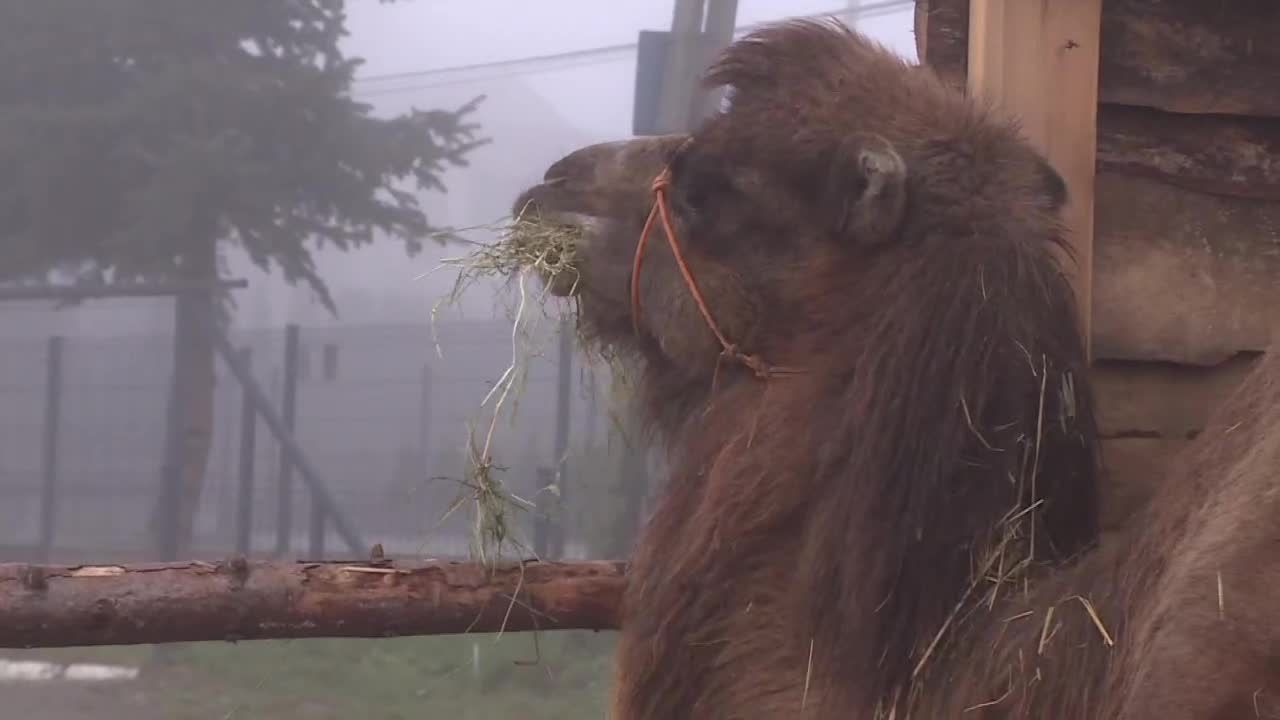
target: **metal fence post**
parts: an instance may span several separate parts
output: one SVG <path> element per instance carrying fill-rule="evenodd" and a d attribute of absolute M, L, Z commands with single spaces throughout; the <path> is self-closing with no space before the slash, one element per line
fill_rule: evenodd
<path fill-rule="evenodd" d="M 183 490 L 183 475 L 186 456 L 185 438 L 186 406 L 190 372 L 188 356 L 193 325 L 194 304 L 189 294 L 175 296 L 171 383 L 168 401 L 161 494 L 153 520 L 160 559 L 166 561 L 176 560 L 178 553 L 178 518 Z"/>
<path fill-rule="evenodd" d="M 321 502 L 328 520 L 333 523 L 335 531 L 354 552 L 367 552 L 368 547 L 340 511 L 335 499 L 329 492 L 317 469 L 310 461 L 293 435 L 288 432 L 284 418 L 273 406 L 268 396 L 241 360 L 235 349 L 224 334 L 216 332 L 214 338 L 215 350 L 242 386 L 248 390 L 258 414 L 279 443 L 282 451 L 287 454 L 290 462 L 297 469 L 315 497 Z"/>
<path fill-rule="evenodd" d="M 572 370 L 574 331 L 572 318 L 566 315 L 560 322 L 555 450 L 556 454 L 557 516 L 552 532 L 551 551 L 555 559 L 564 559 L 566 547 L 569 491 L 567 478 L 570 425 L 570 414 L 572 399 Z"/>
<path fill-rule="evenodd" d="M 323 503 L 317 495 L 313 494 L 311 504 L 308 557 L 313 560 L 323 560 L 325 551 L 326 515 Z"/>
<path fill-rule="evenodd" d="M 430 462 L 431 435 L 433 375 L 431 364 L 424 364 L 421 373 L 419 432 L 419 455 L 422 459 L 422 470 L 424 478 L 430 475 L 431 460 Z"/>
<path fill-rule="evenodd" d="M 53 552 L 55 538 L 58 497 L 58 463 L 61 399 L 63 387 L 64 338 L 55 336 L 48 340 L 46 360 L 45 402 L 42 449 L 43 477 L 41 500 L 40 555 L 43 562 L 49 562 Z"/>
<path fill-rule="evenodd" d="M 296 421 L 296 403 L 298 376 L 300 329 L 296 324 L 288 324 L 286 328 L 284 367 L 283 371 L 282 416 L 286 431 L 290 436 L 295 435 Z M 293 466 L 289 454 L 281 449 L 277 486 L 278 490 L 277 507 L 277 531 L 276 554 L 283 556 L 289 552 L 291 545 L 293 500 L 292 481 Z"/>
<path fill-rule="evenodd" d="M 551 559 L 551 523 L 550 512 L 552 501 L 543 490 L 555 482 L 555 471 L 551 468 L 539 466 L 536 471 L 535 505 L 533 539 L 534 551 L 536 556 L 541 559 Z"/>
<path fill-rule="evenodd" d="M 248 388 L 243 388 L 240 424 L 236 534 L 236 552 L 243 556 L 248 556 L 252 548 L 252 534 L 254 491 L 254 471 L 256 448 L 256 413 L 251 393 Z M 246 347 L 241 352 L 242 360 L 247 367 L 251 367 L 252 359 L 251 349 Z"/>

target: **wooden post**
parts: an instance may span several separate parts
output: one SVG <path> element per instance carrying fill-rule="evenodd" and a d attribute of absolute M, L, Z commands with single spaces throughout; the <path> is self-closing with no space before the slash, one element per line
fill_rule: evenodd
<path fill-rule="evenodd" d="M 1066 180 L 1071 198 L 1063 213 L 1076 266 L 1073 278 L 1080 310 L 1081 327 L 1087 347 L 1091 346 L 1094 180 L 1097 141 L 1098 75 L 1102 0 L 971 0 L 968 51 L 968 87 L 971 94 L 990 100 L 1020 120 L 1027 136 Z"/>

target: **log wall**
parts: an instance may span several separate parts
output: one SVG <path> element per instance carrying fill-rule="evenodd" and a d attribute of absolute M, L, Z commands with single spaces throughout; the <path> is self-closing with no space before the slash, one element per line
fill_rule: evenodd
<path fill-rule="evenodd" d="M 1104 0 L 1099 61 L 1091 336 L 1107 462 L 1112 475 L 1108 525 L 1114 528 L 1155 489 L 1169 458 L 1200 430 L 1219 400 L 1236 386 L 1256 357 L 1277 336 L 1280 302 L 1280 91 L 1280 45 L 1271 40 L 1280 33 L 1280 4 L 1271 0 L 1239 0 L 1226 4 L 1190 0 Z M 920 59 L 960 89 L 967 84 L 969 0 L 916 0 L 916 37 Z"/>

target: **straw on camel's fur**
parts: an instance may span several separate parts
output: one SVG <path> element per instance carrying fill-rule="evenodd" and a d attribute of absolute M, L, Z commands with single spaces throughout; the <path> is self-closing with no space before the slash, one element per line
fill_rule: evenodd
<path fill-rule="evenodd" d="M 803 21 L 764 29 L 733 45 L 711 74 L 714 82 L 732 86 L 731 106 L 692 135 L 583 148 L 557 162 L 522 198 L 547 210 L 595 217 L 582 246 L 581 319 L 593 337 L 639 366 L 640 410 L 669 452 L 670 478 L 633 559 L 620 642 L 613 718 L 620 720 L 703 718 L 966 718 L 1036 720 L 1207 720 L 1280 716 L 1280 626 L 1275 619 L 1280 579 L 1280 354 L 1270 356 L 1224 408 L 1123 539 L 1098 549 L 1098 435 L 1072 291 L 1056 259 L 1063 182 L 1008 121 L 949 90 L 927 69 L 913 68 L 853 32 Z M 725 364 L 669 255 L 656 248 L 640 280 L 640 334 L 633 334 L 627 299 L 632 253 L 650 203 L 651 178 L 669 165 L 676 230 L 717 323 L 743 350 L 805 372 L 765 383 L 743 368 Z"/>
<path fill-rule="evenodd" d="M 1007 125 L 945 89 L 936 79 L 844 30 L 797 22 L 761 31 L 734 45 L 712 72 L 712 81 L 732 86 L 732 106 L 684 142 L 679 136 L 578 152 L 556 163 L 526 197 L 548 208 L 606 218 L 583 249 L 582 319 L 591 336 L 632 358 L 641 369 L 642 411 L 670 452 L 671 478 L 634 558 L 619 656 L 617 718 L 836 716 L 838 710 L 867 713 L 890 698 L 916 695 L 952 660 L 957 630 L 1003 610 L 1002 594 L 1024 591 L 1037 573 L 1069 561 L 1097 538 L 1097 458 L 1093 413 L 1070 286 L 1053 256 L 1061 240 L 1055 214 L 1065 199 L 1061 178 Z M 655 252 L 641 278 L 642 333 L 634 337 L 622 293 L 653 176 L 669 163 L 676 224 L 695 274 L 725 335 L 775 364 L 805 369 L 803 374 L 765 383 L 724 363 L 669 256 Z"/>

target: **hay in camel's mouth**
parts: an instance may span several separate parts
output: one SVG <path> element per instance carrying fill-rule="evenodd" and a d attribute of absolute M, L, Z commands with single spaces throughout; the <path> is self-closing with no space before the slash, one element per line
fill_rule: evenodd
<path fill-rule="evenodd" d="M 530 361 L 543 353 L 534 337 L 538 314 L 530 309 L 543 298 L 531 297 L 527 280 L 530 273 L 540 278 L 549 295 L 565 298 L 576 297 L 580 276 L 576 263 L 578 244 L 584 236 L 584 227 L 565 216 L 543 212 L 527 203 L 518 215 L 506 222 L 474 229 L 495 231 L 499 238 L 493 243 L 474 243 L 468 254 L 443 260 L 439 269 L 450 267 L 458 271 L 451 292 L 432 308 L 433 336 L 435 319 L 442 305 L 456 304 L 466 289 L 485 278 L 515 281 L 518 302 L 512 314 L 511 361 L 479 405 L 484 418 L 468 423 L 466 441 L 466 467 L 463 478 L 455 478 L 462 491 L 441 519 L 441 523 L 461 507 L 470 506 L 472 518 L 472 550 L 481 562 L 490 566 L 501 560 L 507 549 L 527 557 L 533 550 L 510 523 L 514 513 L 536 510 L 536 501 L 512 493 L 500 476 L 503 467 L 496 462 L 498 421 L 505 409 L 513 412 L 525 384 Z M 558 495 L 559 489 L 556 485 L 536 490 Z"/>
<path fill-rule="evenodd" d="M 549 293 L 561 297 L 575 296 L 579 286 L 580 274 L 576 263 L 578 245 L 584 237 L 584 226 L 566 220 L 562 216 L 545 213 L 532 204 L 526 204 L 522 212 L 508 222 L 489 228 L 498 232 L 499 240 L 491 244 L 476 244 L 471 252 L 464 256 L 446 259 L 442 264 L 459 269 L 452 300 L 475 281 L 486 278 L 512 278 L 531 270 L 543 279 Z"/>

